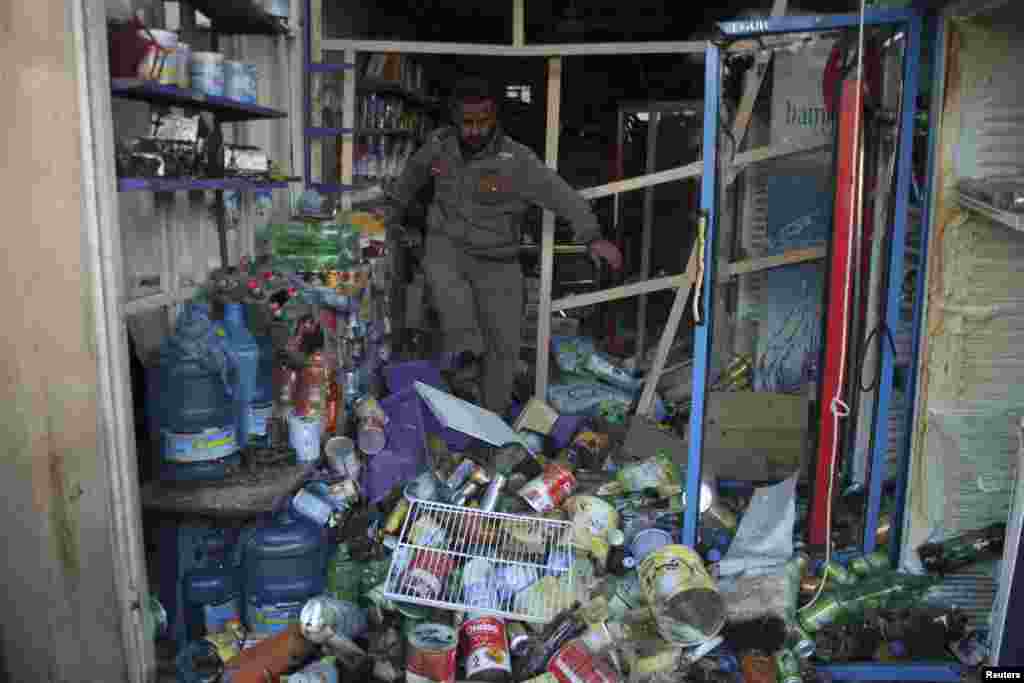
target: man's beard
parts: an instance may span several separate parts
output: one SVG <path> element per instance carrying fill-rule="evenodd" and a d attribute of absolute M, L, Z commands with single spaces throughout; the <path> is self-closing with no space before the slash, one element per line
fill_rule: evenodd
<path fill-rule="evenodd" d="M 495 125 L 487 135 L 467 139 L 460 136 L 460 144 L 464 153 L 473 155 L 478 153 L 488 146 L 495 136 L 498 128 Z"/>

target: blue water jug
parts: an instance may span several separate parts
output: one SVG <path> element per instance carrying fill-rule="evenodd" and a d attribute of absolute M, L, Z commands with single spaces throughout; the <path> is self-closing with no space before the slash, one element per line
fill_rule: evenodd
<path fill-rule="evenodd" d="M 229 376 L 231 385 L 232 407 L 238 443 L 242 449 L 247 446 L 252 428 L 252 411 L 259 369 L 259 347 L 246 326 L 244 305 L 231 303 L 224 306 L 224 320 L 214 328 L 216 336 L 223 340 L 230 368 Z"/>
<path fill-rule="evenodd" d="M 210 634 L 225 632 L 230 622 L 241 622 L 241 589 L 238 570 L 232 567 L 219 567 L 221 568 L 195 569 L 187 573 L 184 580 L 184 596 L 186 615 L 186 626 L 189 640 L 195 640 Z"/>
<path fill-rule="evenodd" d="M 286 511 L 271 521 L 249 528 L 243 536 L 242 559 L 245 599 L 244 614 L 246 622 L 252 630 L 264 633 L 278 632 L 297 620 L 302 607 L 306 600 L 324 592 L 326 583 L 327 547 L 326 533 L 323 529 Z"/>
<path fill-rule="evenodd" d="M 254 396 L 252 401 L 250 415 L 249 439 L 250 445 L 266 447 L 270 446 L 270 439 L 274 397 L 273 386 L 275 359 L 273 340 L 269 335 L 255 336 L 259 354 L 258 370 Z"/>
<path fill-rule="evenodd" d="M 188 304 L 177 321 L 175 331 L 162 345 L 156 366 L 147 372 L 147 388 L 150 429 L 154 436 L 157 475 L 162 479 L 179 480 L 223 479 L 228 464 L 237 464 L 240 460 L 231 405 L 227 361 L 223 347 L 214 336 L 208 306 L 204 304 Z"/>

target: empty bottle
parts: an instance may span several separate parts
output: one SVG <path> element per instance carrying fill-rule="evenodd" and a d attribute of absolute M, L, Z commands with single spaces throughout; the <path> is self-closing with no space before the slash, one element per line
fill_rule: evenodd
<path fill-rule="evenodd" d="M 799 612 L 799 623 L 807 633 L 814 633 L 829 624 L 856 620 L 868 609 L 896 609 L 912 606 L 934 582 L 934 579 L 889 571 L 877 573 L 855 584 L 835 587 L 831 592 L 821 595 L 815 603 Z"/>
<path fill-rule="evenodd" d="M 223 339 L 231 368 L 232 404 L 237 437 L 240 447 L 245 448 L 249 441 L 251 430 L 254 401 L 257 397 L 257 380 L 259 372 L 259 348 L 255 340 L 246 327 L 245 318 L 245 308 L 243 304 L 230 303 L 224 305 L 224 321 L 215 328 L 215 334 Z"/>
<path fill-rule="evenodd" d="M 274 415 L 274 391 L 275 357 L 273 339 L 268 335 L 254 337 L 258 348 L 259 356 L 257 378 L 250 408 L 249 439 L 250 445 L 264 447 L 269 447 L 271 443 L 272 426 Z"/>
<path fill-rule="evenodd" d="M 991 556 L 1002 552 L 1006 531 L 1006 523 L 997 523 L 983 529 L 945 540 L 939 543 L 929 543 L 918 547 L 918 554 L 926 571 L 942 574 L 953 572 L 970 565 L 986 556 Z"/>

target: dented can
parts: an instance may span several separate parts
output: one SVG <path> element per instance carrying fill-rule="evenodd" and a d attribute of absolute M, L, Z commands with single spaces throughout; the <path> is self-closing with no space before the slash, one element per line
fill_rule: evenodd
<path fill-rule="evenodd" d="M 519 491 L 519 495 L 537 512 L 542 514 L 550 511 L 561 505 L 571 494 L 576 484 L 576 478 L 570 470 L 557 463 L 548 463 L 545 467 L 542 475 L 530 481 Z"/>
<path fill-rule="evenodd" d="M 454 683 L 456 670 L 456 650 L 458 642 L 456 631 L 452 627 L 434 623 L 424 623 L 415 627 L 409 635 L 406 661 L 407 667 L 406 680 L 412 683 Z"/>
<path fill-rule="evenodd" d="M 515 656 L 523 656 L 527 651 L 530 645 L 530 636 L 525 626 L 519 622 L 509 622 L 506 626 L 506 632 L 509 643 L 510 653 Z"/>

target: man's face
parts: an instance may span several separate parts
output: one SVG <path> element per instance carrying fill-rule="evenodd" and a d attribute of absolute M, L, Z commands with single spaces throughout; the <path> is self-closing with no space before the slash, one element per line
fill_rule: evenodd
<path fill-rule="evenodd" d="M 471 150 L 476 151 L 483 147 L 489 140 L 497 124 L 496 107 L 493 99 L 475 99 L 462 102 L 459 108 L 459 120 L 460 138 L 463 144 Z"/>

